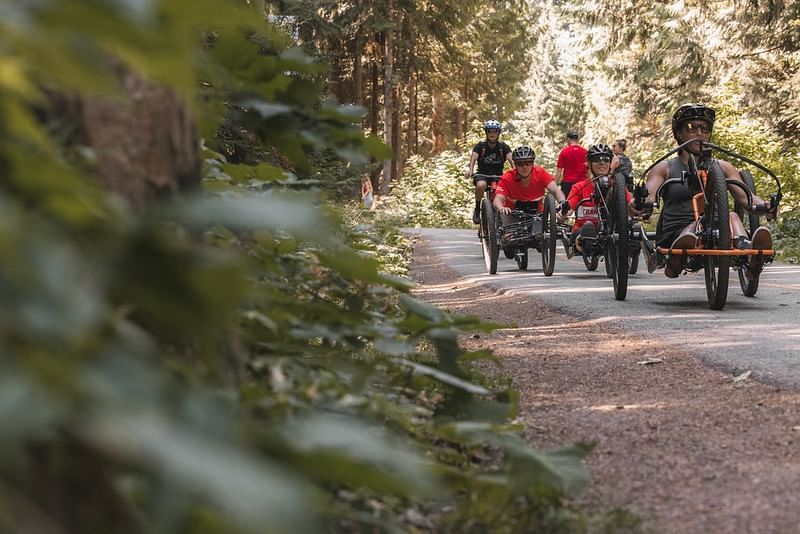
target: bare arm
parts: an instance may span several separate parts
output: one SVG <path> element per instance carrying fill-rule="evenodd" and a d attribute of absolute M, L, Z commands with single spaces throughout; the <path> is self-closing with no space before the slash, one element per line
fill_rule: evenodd
<path fill-rule="evenodd" d="M 494 208 L 500 213 L 506 214 L 510 213 L 511 209 L 505 206 L 506 197 L 501 194 L 496 194 L 493 203 Z"/>
<path fill-rule="evenodd" d="M 557 168 L 556 173 L 555 180 L 556 184 L 560 184 L 562 182 L 563 178 L 563 168 Z"/>
<path fill-rule="evenodd" d="M 727 179 L 735 180 L 744 184 L 740 174 L 736 168 L 729 162 L 722 160 L 718 160 L 722 169 L 725 174 Z M 737 203 L 741 206 L 748 207 L 748 202 L 747 195 L 742 188 L 734 185 L 728 185 L 728 188 Z M 752 196 L 752 207 L 759 207 L 765 211 L 769 208 L 769 203 L 754 193 Z M 767 213 L 765 217 L 769 220 L 774 219 L 774 215 Z"/>
<path fill-rule="evenodd" d="M 669 167 L 668 161 L 663 161 L 653 168 L 648 175 L 646 184 L 647 192 L 648 192 L 647 201 L 652 202 L 656 202 L 656 193 L 659 187 L 666 181 Z"/>
<path fill-rule="evenodd" d="M 546 190 L 552 194 L 556 198 L 559 203 L 565 202 L 565 197 L 559 186 L 556 184 L 555 179 L 546 185 Z M 566 216 L 557 205 L 556 219 L 560 222 L 566 221 Z"/>
<path fill-rule="evenodd" d="M 559 202 L 565 202 L 565 197 L 559 186 L 557 185 L 555 179 L 554 181 L 549 182 L 546 188 Z"/>
<path fill-rule="evenodd" d="M 506 156 L 506 159 L 513 169 L 515 167 L 512 156 L 512 154 L 510 151 Z"/>
<path fill-rule="evenodd" d="M 478 153 L 473 151 L 471 154 L 468 171 L 465 173 L 465 177 L 469 178 L 472 174 L 473 174 L 475 165 L 478 159 L 479 155 Z"/>
<path fill-rule="evenodd" d="M 610 174 L 612 177 L 615 173 L 616 168 L 619 166 L 619 159 L 617 155 L 614 155 L 611 162 L 610 167 Z"/>

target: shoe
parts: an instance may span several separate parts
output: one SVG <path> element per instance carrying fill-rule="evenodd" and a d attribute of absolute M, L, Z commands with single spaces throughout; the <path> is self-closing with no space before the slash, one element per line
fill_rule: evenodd
<path fill-rule="evenodd" d="M 756 229 L 752 237 L 752 249 L 762 250 L 771 249 L 773 244 L 772 241 L 772 237 L 770 231 L 766 228 L 762 226 Z"/>
<path fill-rule="evenodd" d="M 648 239 L 645 230 L 639 226 L 640 238 L 640 248 L 645 259 L 645 263 L 648 271 L 651 275 L 659 266 L 659 256 L 656 251 L 653 242 Z"/>
<path fill-rule="evenodd" d="M 571 243 L 568 235 L 563 228 L 559 230 L 562 243 L 567 259 L 571 259 L 574 255 L 574 249 Z"/>
<path fill-rule="evenodd" d="M 579 229 L 579 235 L 584 238 L 592 238 L 596 237 L 596 229 L 592 221 L 588 221 Z"/>
<path fill-rule="evenodd" d="M 767 250 L 772 248 L 773 244 L 771 234 L 767 228 L 763 227 L 759 227 L 754 231 L 752 238 L 752 248 L 758 250 Z M 765 261 L 764 256 L 751 256 L 748 268 L 745 274 L 748 280 L 751 280 L 757 277 L 763 269 Z"/>
<path fill-rule="evenodd" d="M 474 224 L 478 225 L 481 221 L 480 207 L 476 206 L 474 209 L 472 219 Z"/>
<path fill-rule="evenodd" d="M 659 255 L 656 253 L 650 253 L 648 249 L 644 246 L 642 246 L 642 251 L 644 256 L 647 269 L 648 273 L 652 274 L 660 267 L 664 265 L 659 265 Z"/>
<path fill-rule="evenodd" d="M 576 251 L 583 252 L 583 239 L 594 239 L 596 236 L 596 230 L 594 225 L 592 221 L 587 221 L 580 229 L 576 237 L 575 244 Z"/>
<path fill-rule="evenodd" d="M 665 269 L 665 275 L 670 278 L 676 278 L 682 273 L 685 255 L 671 254 L 667 261 Z M 673 243 L 671 249 L 690 249 L 696 247 L 697 237 L 692 234 L 685 234 L 678 237 Z"/>
<path fill-rule="evenodd" d="M 741 235 L 736 237 L 734 245 L 734 248 L 739 249 L 748 249 L 752 248 L 752 242 L 745 237 L 747 236 Z"/>

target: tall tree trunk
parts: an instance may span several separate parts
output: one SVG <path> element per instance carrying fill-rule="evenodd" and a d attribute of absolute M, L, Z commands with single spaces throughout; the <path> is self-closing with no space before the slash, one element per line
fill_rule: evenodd
<path fill-rule="evenodd" d="M 183 101 L 170 89 L 141 77 L 127 68 L 120 66 L 119 71 L 124 100 L 109 97 L 85 96 L 78 97 L 80 114 L 76 119 L 85 141 L 95 152 L 99 180 L 105 188 L 125 199 L 135 208 L 142 208 L 159 198 L 171 195 L 179 191 L 198 188 L 202 177 L 199 147 L 199 136 L 196 126 Z"/>
<path fill-rule="evenodd" d="M 416 153 L 415 127 L 416 123 L 416 112 L 415 108 L 417 96 L 416 91 L 416 73 L 412 66 L 407 92 L 407 109 L 406 136 L 406 149 L 405 156 L 407 158 Z"/>
<path fill-rule="evenodd" d="M 408 82 L 406 94 L 407 96 L 407 106 L 406 151 L 406 158 L 418 152 L 416 135 L 417 119 L 417 80 L 416 57 L 416 31 L 413 24 L 409 24 L 409 40 L 410 46 L 409 51 Z"/>
<path fill-rule="evenodd" d="M 464 94 L 463 102 L 471 102 L 470 97 L 470 83 L 469 73 L 468 69 L 465 69 L 464 82 Z M 462 126 L 461 133 L 458 137 L 458 139 L 462 139 L 462 137 L 469 129 L 469 106 L 467 105 L 464 110 Z"/>
<path fill-rule="evenodd" d="M 418 89 L 419 79 L 415 68 L 414 79 L 414 89 L 413 110 L 414 126 L 413 124 L 414 142 L 414 153 L 419 154 L 419 93 Z"/>
<path fill-rule="evenodd" d="M 457 139 L 462 139 L 464 136 L 464 117 L 466 114 L 462 104 L 458 104 L 454 111 L 453 116 L 453 120 L 455 128 L 454 137 Z"/>
<path fill-rule="evenodd" d="M 387 28 L 384 33 L 384 137 L 384 141 L 388 146 L 394 150 L 392 145 L 394 108 L 394 85 L 393 78 L 394 74 L 393 70 L 394 66 L 394 33 L 391 28 Z M 383 167 L 383 172 L 380 191 L 382 195 L 387 195 L 390 191 L 392 176 L 392 160 L 384 160 Z M 394 13 L 393 0 L 388 0 L 386 5 L 387 11 L 387 15 L 386 20 L 394 20 L 393 11 Z"/>
<path fill-rule="evenodd" d="M 377 58 L 373 56 L 371 67 L 371 83 L 370 106 L 370 112 L 369 116 L 370 130 L 373 136 L 377 136 L 378 126 L 378 105 L 379 93 L 378 89 L 379 79 L 379 70 Z"/>
<path fill-rule="evenodd" d="M 434 86 L 431 90 L 432 110 L 432 126 L 433 144 L 431 152 L 434 155 L 441 153 L 446 148 L 447 142 L 444 129 L 445 119 L 445 101 L 440 88 Z"/>
<path fill-rule="evenodd" d="M 353 95 L 354 97 L 352 103 L 359 106 L 363 105 L 363 66 L 362 62 L 363 54 L 363 40 L 360 34 L 355 39 L 354 43 L 353 58 Z"/>
<path fill-rule="evenodd" d="M 401 179 L 403 172 L 403 160 L 402 125 L 401 112 L 404 108 L 403 92 L 399 86 L 395 88 L 395 105 L 392 122 L 394 127 L 392 139 L 392 144 L 394 151 L 394 161 L 392 179 L 395 183 Z"/>

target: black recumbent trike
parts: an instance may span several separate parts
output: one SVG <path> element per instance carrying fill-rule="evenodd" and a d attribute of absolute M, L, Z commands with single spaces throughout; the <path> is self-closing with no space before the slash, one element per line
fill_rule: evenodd
<path fill-rule="evenodd" d="M 698 191 L 692 200 L 696 229 L 697 243 L 694 249 L 675 249 L 655 246 L 648 238 L 643 238 L 643 245 L 666 260 L 672 255 L 684 255 L 688 257 L 683 270 L 694 272 L 704 269 L 707 297 L 710 309 L 721 310 L 726 305 L 730 268 L 737 270 L 742 291 L 745 296 L 752 297 L 756 294 L 764 265 L 773 261 L 775 253 L 773 249 L 753 249 L 751 241 L 753 234 L 760 224 L 760 216 L 752 211 L 752 197 L 756 193 L 753 175 L 746 169 L 739 170 L 742 181 L 728 179 L 713 157 L 713 152 L 718 151 L 754 167 L 773 179 L 778 191 L 769 195 L 769 211 L 776 214 L 782 195 L 780 181 L 774 173 L 764 166 L 731 150 L 709 143 L 693 139 L 684 143 L 658 159 L 643 172 L 637 189 L 644 189 L 644 179 L 653 167 L 693 142 L 701 142 L 701 154 L 698 159 L 689 153 L 688 171 L 680 178 L 671 178 L 664 181 L 655 195 L 657 208 L 663 191 L 671 183 L 689 180 Z M 747 235 L 746 239 L 736 242 L 733 238 L 729 217 L 729 193 L 728 188 L 731 184 L 744 190 L 749 201 L 746 207 L 733 202 L 733 208 L 742 221 Z M 641 195 L 635 199 L 635 205 L 642 206 Z"/>
<path fill-rule="evenodd" d="M 556 200 L 549 194 L 533 202 L 518 202 L 510 214 L 516 221 L 504 225 L 499 214 L 492 204 L 494 196 L 494 183 L 481 202 L 481 222 L 479 233 L 483 248 L 483 253 L 488 274 L 497 274 L 499 254 L 501 250 L 508 259 L 514 259 L 520 270 L 527 270 L 529 258 L 528 249 L 534 249 L 541 253 L 544 276 L 551 276 L 554 270 L 556 251 L 556 242 L 559 235 L 556 218 Z"/>
<path fill-rule="evenodd" d="M 591 196 L 580 200 L 576 207 L 576 214 L 586 209 L 596 210 L 597 222 L 595 236 L 581 236 L 581 250 L 577 250 L 576 244 L 571 235 L 571 226 L 560 225 L 561 238 L 567 257 L 571 258 L 575 255 L 581 255 L 588 271 L 596 270 L 601 259 L 605 262 L 606 275 L 613 280 L 614 297 L 618 300 L 624 300 L 627 294 L 628 274 L 633 274 L 637 272 L 640 250 L 638 225 L 636 219 L 628 216 L 625 176 L 621 174 L 613 176 L 599 176 L 592 178 L 594 186 Z M 562 209 L 566 212 L 569 207 L 565 204 Z"/>

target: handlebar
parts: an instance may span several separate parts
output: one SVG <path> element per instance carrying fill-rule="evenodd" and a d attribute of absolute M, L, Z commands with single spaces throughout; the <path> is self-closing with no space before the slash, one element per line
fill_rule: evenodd
<path fill-rule="evenodd" d="M 778 192 L 770 194 L 769 212 L 776 212 L 782 198 L 782 187 L 779 179 L 771 170 L 749 158 L 735 152 L 729 149 L 724 148 L 709 142 L 705 142 L 699 139 L 690 139 L 664 155 L 654 162 L 640 174 L 640 185 L 644 185 L 644 180 L 647 175 L 655 166 L 686 147 L 691 144 L 697 142 L 701 142 L 701 164 L 710 161 L 712 157 L 711 150 L 716 150 L 743 162 L 752 165 L 766 174 L 775 182 Z M 694 158 L 690 158 L 690 163 L 694 164 Z M 658 191 L 655 198 L 660 196 Z"/>

